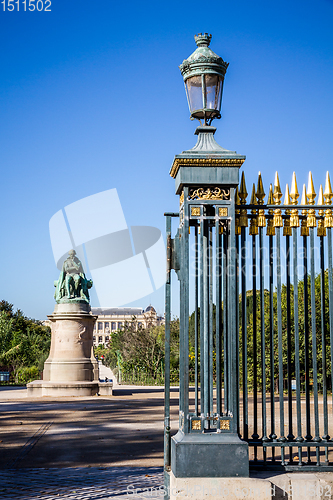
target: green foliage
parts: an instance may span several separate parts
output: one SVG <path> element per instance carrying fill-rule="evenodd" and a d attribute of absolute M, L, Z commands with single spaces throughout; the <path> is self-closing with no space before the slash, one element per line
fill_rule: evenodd
<path fill-rule="evenodd" d="M 104 355 L 104 365 L 110 366 L 117 378 L 121 378 L 121 382 L 148 384 L 150 385 L 164 383 L 164 352 L 165 332 L 164 325 L 145 328 L 139 327 L 133 318 L 133 321 L 125 324 L 123 329 L 117 331 L 112 334 L 109 347 Z M 171 340 L 170 344 L 171 356 L 170 362 L 171 368 L 172 380 L 176 382 L 179 380 L 179 321 L 175 320 L 171 322 Z"/>
<path fill-rule="evenodd" d="M 94 346 L 94 355 L 100 360 L 103 355 L 105 359 L 105 357 L 108 352 L 108 348 L 101 344 L 97 346 Z"/>
<path fill-rule="evenodd" d="M 18 369 L 16 373 L 17 382 L 21 384 L 26 384 L 32 381 L 40 378 L 40 372 L 37 366 L 32 366 L 30 367 L 23 367 Z"/>
<path fill-rule="evenodd" d="M 328 289 L 328 273 L 326 270 L 324 278 L 324 288 L 325 292 L 323 318 L 321 318 L 321 276 L 317 275 L 315 279 L 315 318 L 316 328 L 315 332 L 316 350 L 313 354 L 313 348 L 311 316 L 311 277 L 308 276 L 307 290 L 308 300 L 306 304 L 304 297 L 304 281 L 298 281 L 298 319 L 300 362 L 300 376 L 303 389 L 306 377 L 305 368 L 305 331 L 307 327 L 309 338 L 309 359 L 310 363 L 308 377 L 313 379 L 313 355 L 316 357 L 318 369 L 318 382 L 322 382 L 322 352 L 323 338 L 326 346 L 324 356 L 326 360 L 327 374 L 328 379 L 331 373 L 331 365 L 328 361 L 329 357 L 329 312 Z M 254 367 L 257 366 L 257 382 L 259 389 L 262 385 L 262 359 L 260 292 L 256 291 L 256 302 L 255 309 L 253 309 L 253 291 L 248 291 L 246 295 L 247 319 L 247 364 L 249 389 L 253 388 L 254 378 Z M 294 287 L 290 285 L 290 292 L 284 284 L 281 291 L 282 338 L 283 377 L 287 379 L 288 353 L 291 361 L 291 378 L 295 380 L 295 323 L 294 300 Z M 265 289 L 264 297 L 265 360 L 266 388 L 270 386 L 272 372 L 271 367 L 271 344 L 273 345 L 274 379 L 278 380 L 278 313 L 277 292 L 273 292 L 273 337 L 271 337 L 270 318 L 270 293 Z M 242 378 L 242 326 L 241 303 L 240 298 L 239 309 L 239 317 L 240 333 L 239 337 L 240 351 L 240 382 Z M 288 303 L 290 307 L 290 320 L 288 329 Z M 306 323 L 305 304 L 308 309 L 307 321 Z M 256 333 L 254 333 L 254 324 L 256 324 Z M 256 323 L 253 321 L 255 311 Z"/>
<path fill-rule="evenodd" d="M 9 368 L 14 374 L 16 383 L 20 372 L 23 368 L 34 368 L 36 376 L 35 378 L 39 378 L 39 373 L 42 369 L 49 352 L 51 339 L 50 328 L 45 326 L 39 321 L 25 317 L 20 309 L 14 312 L 13 305 L 4 300 L 0 301 L 0 366 Z"/>

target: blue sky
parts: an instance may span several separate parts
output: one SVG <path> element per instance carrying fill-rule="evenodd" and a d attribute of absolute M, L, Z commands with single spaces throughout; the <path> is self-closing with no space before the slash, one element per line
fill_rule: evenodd
<path fill-rule="evenodd" d="M 307 172 L 312 169 L 317 193 L 328 169 L 333 176 L 332 159 L 333 112 L 333 4 L 331 0 L 269 2 L 265 1 L 173 2 L 116 2 L 112 0 L 79 1 L 52 0 L 51 12 L 31 12 L 3 11 L 0 4 L 0 87 L 1 243 L 0 248 L 1 296 L 29 316 L 42 319 L 54 310 L 53 282 L 58 276 L 51 249 L 48 224 L 53 214 L 70 203 L 107 189 L 117 188 L 128 225 L 150 225 L 165 230 L 164 212 L 178 210 L 178 198 L 174 193 L 174 182 L 168 174 L 174 155 L 194 146 L 196 124 L 190 121 L 182 79 L 178 65 L 195 50 L 194 33 L 205 32 L 213 33 L 211 48 L 230 63 L 225 80 L 221 120 L 215 121 L 217 141 L 224 147 L 248 156 L 244 165 L 248 190 L 261 170 L 266 192 L 278 169 L 282 186 L 291 181 L 292 171 L 296 171 L 299 188 L 307 181 Z M 145 308 L 150 301 L 163 313 L 163 290 L 138 302 Z"/>

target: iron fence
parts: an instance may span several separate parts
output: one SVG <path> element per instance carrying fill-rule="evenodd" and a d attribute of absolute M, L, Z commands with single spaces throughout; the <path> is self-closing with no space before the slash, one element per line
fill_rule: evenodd
<path fill-rule="evenodd" d="M 332 240 L 333 214 L 331 206 L 333 194 L 328 173 L 324 191 L 321 186 L 317 202 L 310 172 L 308 190 L 304 186 L 300 206 L 295 173 L 290 192 L 287 185 L 283 205 L 281 205 L 282 192 L 277 174 L 265 205 L 265 194 L 260 173 L 257 186 L 253 185 L 250 203 L 246 203 L 247 195 L 244 173 L 239 187 L 217 192 L 184 188 L 180 198 L 180 222 L 175 238 L 171 239 L 171 218 L 179 214 L 167 214 L 168 260 L 166 294 L 166 442 L 165 463 L 170 465 L 170 436 L 168 362 L 168 327 L 170 319 L 171 269 L 176 269 L 180 280 L 181 306 L 180 329 L 180 403 L 179 426 L 184 432 L 197 433 L 236 431 L 250 446 L 250 467 L 295 470 L 333 470 L 332 440 L 333 428 L 333 370 L 333 283 Z M 189 348 L 194 352 L 194 398 L 189 394 Z M 194 310 L 194 335 L 190 334 L 188 324 L 190 307 Z"/>

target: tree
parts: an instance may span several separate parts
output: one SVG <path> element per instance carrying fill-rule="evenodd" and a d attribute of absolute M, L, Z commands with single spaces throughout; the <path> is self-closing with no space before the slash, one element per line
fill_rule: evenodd
<path fill-rule="evenodd" d="M 37 370 L 41 371 L 49 352 L 51 339 L 50 328 L 45 326 L 39 321 L 25 317 L 21 310 L 14 311 L 13 305 L 4 300 L 0 301 L 0 366 L 8 368 L 13 371 L 16 382 L 19 370 L 23 368 L 35 368 L 35 370 L 30 370 L 30 374 L 35 374 Z"/>

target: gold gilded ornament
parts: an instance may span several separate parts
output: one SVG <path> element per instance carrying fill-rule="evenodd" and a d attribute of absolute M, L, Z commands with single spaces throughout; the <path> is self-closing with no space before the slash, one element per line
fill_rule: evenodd
<path fill-rule="evenodd" d="M 326 178 L 324 196 L 326 205 L 331 205 L 332 203 L 332 199 L 333 195 L 330 178 L 329 173 L 327 171 Z M 333 221 L 332 210 L 330 209 L 325 210 L 324 226 L 328 228 L 332 228 L 333 226 Z"/>
<path fill-rule="evenodd" d="M 307 197 L 309 205 L 314 205 L 315 203 L 316 194 L 314 188 L 313 180 L 311 171 L 310 173 L 309 171 L 308 186 L 307 193 Z M 316 213 L 314 209 L 310 209 L 308 212 L 307 217 L 307 227 L 312 228 L 316 227 Z"/>
<path fill-rule="evenodd" d="M 248 195 L 246 187 L 244 170 L 242 173 L 240 186 L 239 191 L 239 195 L 241 203 L 241 205 L 245 205 L 246 203 L 246 199 Z M 241 209 L 240 212 L 240 226 L 243 227 L 248 227 L 248 221 L 247 210 L 245 209 Z"/>
<path fill-rule="evenodd" d="M 230 421 L 228 420 L 220 420 L 220 429 L 223 430 L 230 430 Z"/>
<path fill-rule="evenodd" d="M 326 229 L 324 224 L 324 220 L 323 215 L 324 217 L 324 211 L 323 209 L 319 209 L 318 214 L 320 217 L 318 220 L 317 236 L 322 237 L 326 236 Z M 324 205 L 324 204 L 323 188 L 321 184 L 320 186 L 317 205 Z"/>
<path fill-rule="evenodd" d="M 205 188 L 201 187 L 200 188 L 192 189 L 189 192 L 189 200 L 201 199 L 208 200 L 229 200 L 230 198 L 230 190 L 226 189 L 222 189 L 218 187 L 209 188 L 209 187 Z"/>
<path fill-rule="evenodd" d="M 201 420 L 192 420 L 191 423 L 191 429 L 194 430 L 201 430 Z"/>
<path fill-rule="evenodd" d="M 250 223 L 249 234 L 252 235 L 258 235 L 257 216 L 256 218 L 257 213 L 256 209 L 252 209 L 251 212 L 251 213 L 254 217 L 251 218 Z M 253 205 L 257 205 L 257 201 L 255 193 L 255 184 L 253 184 L 252 192 L 251 197 L 250 204 Z"/>
<path fill-rule="evenodd" d="M 289 217 L 290 213 L 290 210 L 286 209 L 285 211 L 285 215 L 287 216 L 284 221 L 283 232 L 283 236 L 291 236 L 292 232 L 292 230 L 290 226 L 290 221 Z M 288 184 L 286 184 L 286 190 L 284 202 L 284 205 L 290 205 L 291 203 Z"/>
<path fill-rule="evenodd" d="M 256 195 L 258 201 L 258 205 L 263 205 L 265 195 L 261 174 L 259 171 L 258 177 L 258 181 Z M 258 227 L 264 227 L 266 226 L 266 222 L 265 213 L 264 209 L 259 209 L 258 214 Z"/>
<path fill-rule="evenodd" d="M 273 194 L 274 201 L 275 205 L 280 205 L 282 196 L 282 194 L 279 179 L 278 174 L 276 171 L 275 176 Z M 275 209 L 274 211 L 273 224 L 274 227 L 281 227 L 283 226 L 282 213 L 281 209 Z"/>
<path fill-rule="evenodd" d="M 268 211 L 268 215 L 271 217 L 268 217 L 267 222 L 267 235 L 270 236 L 274 236 L 275 234 L 275 228 L 273 224 L 273 211 L 274 210 L 270 209 Z M 267 203 L 268 205 L 272 205 L 274 204 L 273 193 L 272 184 L 270 184 L 269 193 Z"/>
<path fill-rule="evenodd" d="M 309 230 L 307 226 L 307 218 L 306 220 L 307 210 L 305 209 L 303 209 L 301 213 L 304 216 L 301 222 L 301 236 L 309 236 Z M 301 200 L 300 204 L 303 205 L 307 205 L 307 199 L 306 188 L 305 184 L 303 184 L 303 188 Z"/>
<path fill-rule="evenodd" d="M 299 194 L 297 186 L 296 176 L 295 172 L 293 172 L 291 188 L 290 195 L 291 201 L 293 205 L 297 205 L 297 201 L 299 196 Z M 292 209 L 291 212 L 290 223 L 290 227 L 295 228 L 299 227 L 299 219 L 298 210 L 296 209 Z"/>

